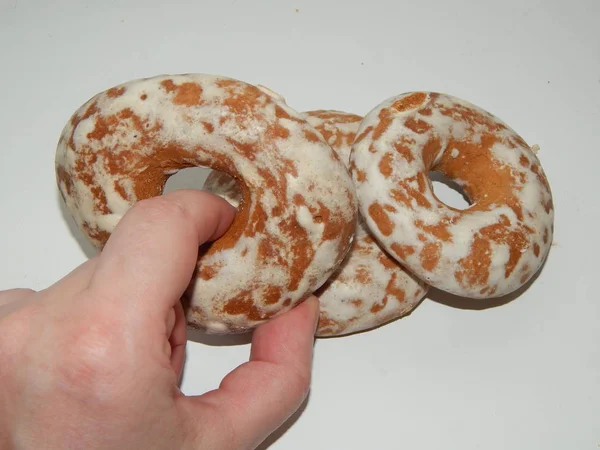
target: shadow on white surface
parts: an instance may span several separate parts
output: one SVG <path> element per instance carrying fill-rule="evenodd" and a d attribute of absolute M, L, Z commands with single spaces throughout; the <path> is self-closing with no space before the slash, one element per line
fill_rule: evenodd
<path fill-rule="evenodd" d="M 175 174 L 169 177 L 163 190 L 163 194 L 164 194 L 178 190 L 188 189 L 203 190 L 204 182 L 212 170 L 204 167 L 191 167 L 189 168 L 181 169 Z"/>
<path fill-rule="evenodd" d="M 252 332 L 237 334 L 224 335 L 208 334 L 200 330 L 189 327 L 187 329 L 187 340 L 193 342 L 205 345 L 218 347 L 225 346 L 237 346 L 250 344 L 252 339 Z"/>
<path fill-rule="evenodd" d="M 69 230 L 88 259 L 93 258 L 97 253 L 97 251 L 93 245 L 86 238 L 78 227 L 73 218 L 69 212 L 58 190 L 56 190 L 56 198 L 59 205 L 64 222 L 68 225 Z"/>

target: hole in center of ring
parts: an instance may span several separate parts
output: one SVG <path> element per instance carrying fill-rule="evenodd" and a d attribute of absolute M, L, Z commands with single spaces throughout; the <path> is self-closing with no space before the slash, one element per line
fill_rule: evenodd
<path fill-rule="evenodd" d="M 429 177 L 432 183 L 433 189 L 435 194 L 438 199 L 450 207 L 459 210 L 467 210 L 471 205 L 471 203 L 459 184 L 440 172 L 432 171 L 429 173 Z"/>
<path fill-rule="evenodd" d="M 163 190 L 163 194 L 178 190 L 189 189 L 206 191 L 219 196 L 238 209 L 242 194 L 241 190 L 236 180 L 226 173 L 202 167 L 191 167 L 183 169 L 172 175 L 168 179 Z"/>
<path fill-rule="evenodd" d="M 168 178 L 163 193 L 164 194 L 178 190 L 186 190 L 190 189 L 197 190 L 203 190 L 204 183 L 211 171 L 210 169 L 201 167 L 192 167 L 179 170 L 178 172 Z"/>

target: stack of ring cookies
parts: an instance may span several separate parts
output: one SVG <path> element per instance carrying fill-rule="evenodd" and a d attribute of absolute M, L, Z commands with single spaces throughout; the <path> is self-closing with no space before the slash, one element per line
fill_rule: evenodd
<path fill-rule="evenodd" d="M 203 188 L 224 198 L 239 210 L 227 233 L 199 251 L 196 273 L 183 297 L 188 325 L 210 333 L 221 334 L 245 332 L 296 306 L 314 293 L 320 301 L 319 337 L 339 336 L 369 330 L 409 314 L 419 305 L 431 287 L 457 295 L 484 300 L 509 294 L 524 286 L 543 265 L 552 243 L 554 214 L 551 190 L 536 154 L 514 130 L 481 108 L 449 95 L 431 92 L 407 93 L 385 100 L 363 117 L 339 111 L 322 110 L 300 113 L 289 107 L 283 98 L 268 89 L 225 77 L 199 74 L 145 78 L 118 85 L 94 96 L 76 111 L 63 129 L 57 148 L 55 166 L 59 191 L 75 222 L 90 242 L 100 251 L 123 216 L 137 201 L 161 195 L 169 177 L 188 167 L 212 168 Z M 469 208 L 460 210 L 444 204 L 435 195 L 428 173 L 439 171 L 459 185 L 469 200 Z"/>

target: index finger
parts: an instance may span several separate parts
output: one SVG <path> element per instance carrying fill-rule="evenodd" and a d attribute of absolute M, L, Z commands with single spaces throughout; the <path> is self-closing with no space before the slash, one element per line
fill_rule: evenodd
<path fill-rule="evenodd" d="M 176 302 L 180 299 L 190 282 L 196 267 L 199 246 L 206 242 L 217 239 L 228 229 L 235 215 L 235 209 L 224 200 L 207 192 L 192 190 L 178 190 L 165 195 L 141 201 L 132 207 L 121 220 L 101 253 L 96 270 L 90 282 L 90 289 L 102 294 L 103 301 L 118 302 L 121 309 L 127 308 L 131 311 L 158 314 L 165 317 Z"/>

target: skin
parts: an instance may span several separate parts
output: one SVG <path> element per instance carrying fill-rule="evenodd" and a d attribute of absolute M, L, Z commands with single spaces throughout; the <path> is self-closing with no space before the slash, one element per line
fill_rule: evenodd
<path fill-rule="evenodd" d="M 178 388 L 185 356 L 186 326 L 180 299 L 195 269 L 198 245 L 221 237 L 231 223 L 236 210 L 219 197 L 201 191 L 177 191 L 166 195 L 138 202 L 122 219 L 103 251 L 45 290 L 13 289 L 0 293 L 0 448 L 14 449 L 122 449 L 253 449 L 296 411 L 308 394 L 311 376 L 314 334 L 318 318 L 318 303 L 314 297 L 254 330 L 249 360 L 225 376 L 218 388 L 199 396 L 185 396 Z"/>

